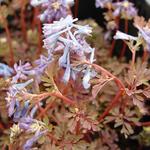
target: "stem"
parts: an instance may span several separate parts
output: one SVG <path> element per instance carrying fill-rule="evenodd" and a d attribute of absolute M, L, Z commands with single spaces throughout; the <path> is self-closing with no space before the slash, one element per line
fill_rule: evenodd
<path fill-rule="evenodd" d="M 74 10 L 75 18 L 77 18 L 78 14 L 79 1 L 80 0 L 75 0 L 75 5 Z"/>
<path fill-rule="evenodd" d="M 146 122 L 129 122 L 130 125 L 135 126 L 140 126 L 138 127 L 143 126 L 150 126 L 150 121 Z"/>
<path fill-rule="evenodd" d="M 62 99 L 66 104 L 75 105 L 76 103 L 76 102 L 64 96 L 59 92 L 55 92 L 51 93 L 47 92 L 46 93 L 40 94 L 36 96 L 32 97 L 39 100 L 36 102 L 39 102 L 46 98 L 50 96 L 52 96 Z"/>
<path fill-rule="evenodd" d="M 136 52 L 133 48 L 132 53 L 132 58 L 131 67 L 134 67 L 136 54 Z"/>
<path fill-rule="evenodd" d="M 109 54 L 110 58 L 113 54 L 114 49 L 116 42 L 117 41 L 113 39 L 110 50 Z M 119 29 L 120 19 L 119 17 L 116 17 L 115 21 L 117 25 L 117 28 L 115 32 Z"/>
<path fill-rule="evenodd" d="M 33 31 L 34 27 L 35 29 L 37 17 L 38 16 L 37 13 L 37 8 L 35 6 L 33 12 L 33 18 L 31 27 Z"/>
<path fill-rule="evenodd" d="M 142 62 L 143 62 L 147 61 L 148 57 L 148 53 L 147 49 L 144 49 L 143 55 L 142 58 Z"/>
<path fill-rule="evenodd" d="M 5 129 L 2 123 L 0 123 L 0 130 L 4 131 L 3 130 Z"/>
<path fill-rule="evenodd" d="M 8 26 L 6 18 L 4 17 L 0 9 L 0 12 L 1 16 L 0 16 L 2 20 L 5 30 L 7 38 L 9 48 L 10 58 L 10 66 L 13 66 L 14 64 L 14 54 L 12 45 L 12 41 L 10 32 Z"/>
<path fill-rule="evenodd" d="M 119 58 L 121 59 L 125 54 L 126 48 L 127 46 L 125 42 L 123 44 L 123 49 L 122 47 L 121 53 Z M 128 19 L 126 17 L 125 22 L 125 33 L 128 34 Z"/>
<path fill-rule="evenodd" d="M 25 42 L 27 43 L 27 38 L 26 25 L 25 16 L 25 12 L 24 14 L 25 8 L 26 0 L 22 0 L 21 5 L 22 3 L 21 8 L 21 18 L 20 22 L 21 20 L 21 25 L 22 35 Z"/>
<path fill-rule="evenodd" d="M 49 103 L 46 107 L 37 117 L 38 118 L 40 118 L 45 115 L 45 114 L 48 110 L 54 106 L 53 103 Z"/>
<path fill-rule="evenodd" d="M 42 48 L 42 30 L 41 23 L 39 18 L 37 18 L 38 32 L 38 48 L 37 53 L 38 55 L 41 54 Z M 37 11 L 37 15 L 36 18 L 39 14 L 39 9 L 37 6 L 36 11 Z"/>
<path fill-rule="evenodd" d="M 118 92 L 112 101 L 110 102 L 108 106 L 102 114 L 103 115 L 99 116 L 98 120 L 100 121 L 104 119 L 105 117 L 106 116 L 107 116 L 111 109 L 116 105 L 119 100 L 119 99 L 122 95 L 124 92 L 123 90 L 119 90 Z"/>
<path fill-rule="evenodd" d="M 59 145 L 59 143 L 57 139 L 53 136 L 53 134 L 48 133 L 47 135 L 50 139 L 51 140 L 55 142 L 55 144 Z"/>

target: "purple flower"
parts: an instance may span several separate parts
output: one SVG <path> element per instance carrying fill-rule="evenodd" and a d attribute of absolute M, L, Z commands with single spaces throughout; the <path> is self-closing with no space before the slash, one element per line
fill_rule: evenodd
<path fill-rule="evenodd" d="M 0 76 L 2 76 L 6 78 L 12 76 L 12 75 L 14 72 L 14 70 L 7 65 L 5 64 L 0 63 Z"/>
<path fill-rule="evenodd" d="M 96 0 L 96 1 L 95 5 L 97 9 L 99 7 L 104 8 L 107 3 L 111 3 L 113 1 L 111 0 Z"/>
<path fill-rule="evenodd" d="M 112 3 L 113 6 L 115 10 L 114 10 L 113 14 L 114 16 L 118 16 L 122 14 L 124 16 L 125 14 L 125 17 L 133 17 L 137 16 L 137 9 L 133 6 L 135 5 L 127 0 L 122 1 L 124 2 L 118 2 Z"/>
<path fill-rule="evenodd" d="M 19 128 L 25 131 L 28 130 L 28 131 L 31 130 L 30 126 L 32 126 L 30 125 L 36 121 L 36 120 L 29 116 L 27 116 L 20 118 L 20 120 L 18 122 Z"/>
<path fill-rule="evenodd" d="M 14 67 L 14 71 L 15 69 L 16 74 L 17 75 L 13 76 L 12 81 L 12 83 L 17 83 L 19 79 L 23 80 L 27 80 L 28 79 L 28 75 L 29 76 L 35 75 L 35 72 L 32 68 L 31 64 L 30 63 L 26 63 L 23 65 L 21 61 L 19 61 L 19 65 L 15 64 Z"/>
<path fill-rule="evenodd" d="M 34 134 L 36 135 L 33 135 L 33 137 L 26 141 L 26 142 L 23 147 L 23 150 L 31 150 L 31 149 L 33 145 L 40 137 L 44 135 L 47 131 L 38 131 Z"/>

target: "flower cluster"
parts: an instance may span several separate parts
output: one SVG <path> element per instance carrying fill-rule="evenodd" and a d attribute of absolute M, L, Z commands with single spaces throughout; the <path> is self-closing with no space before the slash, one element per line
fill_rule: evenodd
<path fill-rule="evenodd" d="M 116 2 L 112 3 L 112 6 L 114 9 L 113 15 L 116 16 L 120 16 L 120 15 L 124 18 L 132 18 L 136 16 L 137 16 L 137 9 L 133 6 L 135 5 L 127 0 L 122 1 L 124 2 Z"/>
<path fill-rule="evenodd" d="M 39 17 L 41 21 L 50 22 L 55 21 L 53 20 L 58 20 L 63 17 L 66 17 L 68 13 L 68 5 L 72 5 L 73 1 L 71 0 L 72 1 L 68 0 L 70 1 L 66 0 L 39 0 L 41 1 L 35 0 L 31 0 L 31 5 L 34 6 L 43 5 L 41 6 L 45 9 L 44 11 Z"/>
<path fill-rule="evenodd" d="M 66 17 L 67 18 L 63 18 L 59 21 L 56 21 L 52 24 L 44 24 L 43 30 L 45 38 L 44 41 L 44 47 L 52 54 L 50 55 L 55 55 L 58 53 L 62 53 L 59 57 L 58 62 L 60 67 L 65 69 L 64 75 L 62 79 L 66 84 L 69 81 L 70 77 L 75 80 L 78 73 L 82 71 L 84 75 L 83 80 L 83 85 L 86 90 L 90 86 L 88 82 L 93 74 L 90 68 L 89 68 L 84 65 L 80 66 L 80 68 L 76 67 L 73 67 L 73 62 L 77 62 L 82 64 L 86 61 L 90 61 L 91 64 L 94 60 L 94 49 L 90 47 L 87 43 L 85 39 L 85 36 L 90 35 L 92 29 L 88 26 L 82 26 L 74 24 L 74 22 L 78 20 L 76 19 L 72 19 L 71 15 Z"/>

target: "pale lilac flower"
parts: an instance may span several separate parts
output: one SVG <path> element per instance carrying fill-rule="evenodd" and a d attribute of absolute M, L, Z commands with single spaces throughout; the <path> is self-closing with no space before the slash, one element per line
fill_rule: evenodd
<path fill-rule="evenodd" d="M 129 40 L 127 41 L 131 40 L 134 40 L 135 42 L 138 38 L 139 37 L 135 37 L 127 34 L 120 31 L 117 31 L 114 37 L 114 39 L 117 39 L 115 40 L 119 39 L 124 40 Z"/>
<path fill-rule="evenodd" d="M 2 63 L 0 63 L 0 76 L 3 76 L 5 78 L 12 76 L 12 75 L 14 72 L 14 70 L 7 65 Z"/>
<path fill-rule="evenodd" d="M 87 67 L 87 71 L 86 69 L 83 79 L 83 82 L 82 83 L 84 88 L 87 89 L 92 85 L 89 83 L 89 82 L 92 77 L 95 77 L 96 74 L 95 71 L 94 71 L 89 67 Z M 92 63 L 94 62 L 94 55 L 95 49 L 91 49 L 93 50 L 91 53 L 89 62 Z"/>
<path fill-rule="evenodd" d="M 23 80 L 27 80 L 29 76 L 31 76 L 35 75 L 35 70 L 33 70 L 31 64 L 29 63 L 22 64 L 21 60 L 20 62 L 19 60 L 19 65 L 15 64 L 14 67 L 14 71 L 15 69 L 16 74 L 17 75 L 13 76 L 12 81 L 12 83 L 17 83 L 19 79 Z"/>
<path fill-rule="evenodd" d="M 47 131 L 38 131 L 34 134 L 36 135 L 31 136 L 33 137 L 26 141 L 26 142 L 23 147 L 23 150 L 31 150 L 31 149 L 33 145 L 40 137 L 44 135 Z"/>
<path fill-rule="evenodd" d="M 104 8 L 107 3 L 111 3 L 113 1 L 111 0 L 96 0 L 95 5 L 97 9 L 99 7 Z"/>
<path fill-rule="evenodd" d="M 66 69 L 62 80 L 66 83 L 69 81 L 71 72 L 70 59 L 70 54 L 68 52 L 67 56 Z"/>
<path fill-rule="evenodd" d="M 114 10 L 113 14 L 114 16 L 118 16 L 122 14 L 122 15 L 126 15 L 128 17 L 133 17 L 137 16 L 137 9 L 133 6 L 135 5 L 127 0 L 122 1 L 124 2 L 116 2 L 112 3 L 113 6 L 115 10 Z"/>

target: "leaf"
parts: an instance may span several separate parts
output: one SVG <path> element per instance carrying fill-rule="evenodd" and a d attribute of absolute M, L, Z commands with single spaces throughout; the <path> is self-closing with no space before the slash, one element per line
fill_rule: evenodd
<path fill-rule="evenodd" d="M 143 94 L 148 98 L 150 98 L 150 87 L 147 88 L 143 90 Z"/>
<path fill-rule="evenodd" d="M 133 100 L 133 104 L 137 106 L 142 114 L 146 114 L 147 111 L 145 107 L 144 106 L 144 102 L 142 101 L 144 101 L 143 97 L 142 97 L 138 95 L 134 95 L 133 97 L 132 95 Z"/>
<path fill-rule="evenodd" d="M 98 82 L 98 84 L 94 85 L 92 89 L 92 94 L 94 98 L 97 96 L 97 95 L 106 84 L 114 78 L 102 77 L 102 76 L 97 80 Z"/>

